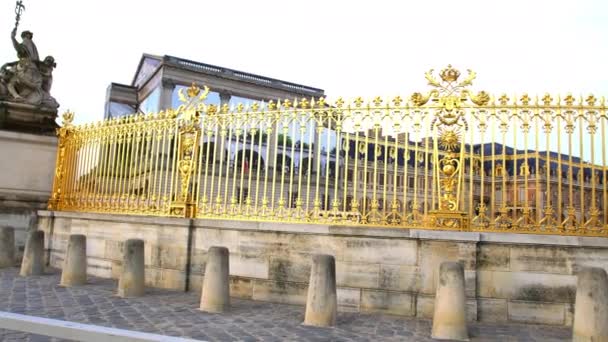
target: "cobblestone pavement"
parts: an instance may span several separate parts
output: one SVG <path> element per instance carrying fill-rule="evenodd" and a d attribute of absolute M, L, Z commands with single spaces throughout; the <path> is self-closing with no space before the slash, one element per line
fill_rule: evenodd
<path fill-rule="evenodd" d="M 66 288 L 58 286 L 60 275 L 58 270 L 51 270 L 45 276 L 19 277 L 17 268 L 0 270 L 0 311 L 4 311 L 97 325 L 212 341 L 430 341 L 431 322 L 427 320 L 410 319 L 392 316 L 339 312 L 337 328 L 320 328 L 301 326 L 305 309 L 301 306 L 279 304 L 233 299 L 231 311 L 226 314 L 210 314 L 198 311 L 199 295 L 192 293 L 155 289 L 148 289 L 145 297 L 133 299 L 124 299 L 114 296 L 117 281 L 90 277 L 88 286 Z M 572 339 L 570 328 L 533 325 L 471 324 L 469 330 L 473 341 L 559 341 Z M 58 341 L 47 337 L 0 329 L 0 341 Z"/>

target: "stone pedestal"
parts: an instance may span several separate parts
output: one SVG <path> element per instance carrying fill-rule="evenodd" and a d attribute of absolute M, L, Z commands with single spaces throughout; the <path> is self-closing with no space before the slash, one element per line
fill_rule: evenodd
<path fill-rule="evenodd" d="M 604 268 L 591 267 L 581 269 L 578 274 L 578 278 L 574 313 L 573 334 L 573 341 L 578 342 L 608 341 L 608 277 Z"/>
<path fill-rule="evenodd" d="M 200 309 L 204 311 L 218 313 L 224 312 L 230 306 L 229 287 L 229 250 L 225 247 L 214 247 L 210 248 L 207 254 L 207 260 L 203 282 L 202 295 L 200 305 Z"/>
<path fill-rule="evenodd" d="M 0 101 L 0 130 L 4 130 L 28 133 L 39 135 L 47 135 L 54 136 L 57 128 L 59 127 L 56 122 L 58 112 L 56 108 L 48 108 L 22 103 L 9 102 L 5 101 Z"/>
<path fill-rule="evenodd" d="M 432 337 L 436 339 L 464 341 L 469 341 L 466 320 L 466 299 L 465 294 L 464 271 L 463 267 L 460 263 L 454 262 L 443 262 L 440 266 L 439 281 L 437 288 L 434 307 L 434 311 L 432 333 Z"/>
<path fill-rule="evenodd" d="M 125 242 L 123 249 L 123 260 L 122 271 L 118 285 L 118 296 L 123 297 L 136 297 L 144 295 L 145 283 L 144 247 L 144 241 L 140 239 L 130 239 Z"/>
<path fill-rule="evenodd" d="M 53 136 L 48 136 L 0 130 L 0 155 L 3 159 L 0 163 L 0 226 L 11 226 L 15 228 L 16 259 L 20 259 L 28 230 L 36 230 L 37 220 L 37 211 L 46 207 L 51 194 L 57 148 L 57 138 Z"/>
<path fill-rule="evenodd" d="M 21 265 L 20 276 L 41 275 L 44 271 L 44 231 L 34 231 L 29 234 L 25 246 L 24 255 Z"/>
<path fill-rule="evenodd" d="M 86 235 L 74 234 L 69 237 L 68 247 L 65 258 L 61 278 L 60 284 L 66 286 L 85 285 L 87 278 L 87 265 L 86 242 Z"/>
<path fill-rule="evenodd" d="M 15 262 L 15 249 L 14 228 L 10 227 L 0 227 L 0 268 L 5 268 L 14 266 Z"/>
<path fill-rule="evenodd" d="M 308 290 L 304 324 L 308 325 L 326 327 L 336 325 L 337 309 L 337 302 L 336 281 L 335 260 L 333 256 L 329 255 L 315 255 L 313 258 L 313 263 L 310 275 L 310 280 Z"/>

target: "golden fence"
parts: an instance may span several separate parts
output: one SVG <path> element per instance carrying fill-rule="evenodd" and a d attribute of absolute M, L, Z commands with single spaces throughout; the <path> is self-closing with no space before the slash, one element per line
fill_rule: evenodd
<path fill-rule="evenodd" d="M 606 109 L 604 99 L 564 97 L 492 96 L 482 91 L 475 93 L 468 89 L 475 77 L 472 71 L 460 82 L 460 72 L 450 66 L 439 73 L 439 79 L 430 71 L 425 74 L 432 90 L 403 98 L 344 101 L 340 98 L 329 104 L 324 98 L 275 101 L 235 106 L 205 104 L 209 89 L 193 86 L 180 95 L 183 106 L 151 115 L 134 115 L 81 126 L 72 126 L 73 113 L 64 113 L 64 125 L 59 130 L 59 147 L 53 193 L 49 203 L 49 209 L 110 213 L 246 220 L 379 226 L 477 231 L 495 231 L 548 234 L 606 236 L 608 231 L 608 190 L 606 186 Z"/>

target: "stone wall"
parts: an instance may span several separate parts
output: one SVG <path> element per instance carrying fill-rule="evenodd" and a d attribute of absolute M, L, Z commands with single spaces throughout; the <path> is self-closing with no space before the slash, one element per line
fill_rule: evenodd
<path fill-rule="evenodd" d="M 577 271 L 582 265 L 606 267 L 608 258 L 608 239 L 514 234 L 454 232 L 406 229 L 344 227 L 340 226 L 264 223 L 242 221 L 198 220 L 40 211 L 39 228 L 47 232 L 50 263 L 55 266 L 61 265 L 69 233 L 86 234 L 89 259 L 89 273 L 102 277 L 116 278 L 121 267 L 121 245 L 128 237 L 145 239 L 146 283 L 151 286 L 200 292 L 208 247 L 227 246 L 230 252 L 231 296 L 264 301 L 298 304 L 305 304 L 312 254 L 325 253 L 335 255 L 340 310 L 381 313 L 431 318 L 439 266 L 443 260 L 460 261 L 464 266 L 469 320 L 492 322 L 520 322 L 571 325 Z"/>
<path fill-rule="evenodd" d="M 0 163 L 0 226 L 11 226 L 15 228 L 16 242 L 21 251 L 25 241 L 26 231 L 35 224 L 38 210 L 45 208 L 51 194 L 57 147 L 57 137 L 14 132 L 0 130 L 0 155 L 2 159 Z"/>

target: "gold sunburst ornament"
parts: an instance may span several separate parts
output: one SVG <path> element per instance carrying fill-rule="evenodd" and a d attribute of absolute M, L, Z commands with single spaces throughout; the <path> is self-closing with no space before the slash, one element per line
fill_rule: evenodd
<path fill-rule="evenodd" d="M 451 152 L 455 150 L 459 146 L 460 142 L 460 132 L 456 129 L 450 129 L 448 130 L 441 130 L 439 138 L 439 145 L 444 149 Z"/>

